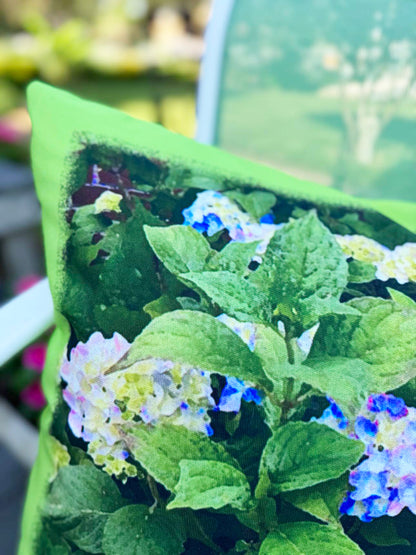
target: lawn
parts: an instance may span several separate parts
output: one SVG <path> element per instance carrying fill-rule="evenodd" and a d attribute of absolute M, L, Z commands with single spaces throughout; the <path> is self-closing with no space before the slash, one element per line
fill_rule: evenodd
<path fill-rule="evenodd" d="M 218 141 L 221 146 L 243 156 L 259 160 L 303 177 L 329 185 L 334 184 L 334 178 L 340 171 L 345 152 L 344 125 L 338 99 L 323 98 L 315 93 L 290 91 L 275 87 L 258 90 L 249 90 L 223 98 L 221 109 L 221 123 L 218 133 Z M 416 201 L 416 159 L 414 146 L 416 142 L 416 105 L 409 102 L 400 109 L 384 130 L 377 144 L 374 163 L 368 167 L 349 164 L 349 179 L 343 190 L 356 195 L 370 197 L 388 197 Z"/>

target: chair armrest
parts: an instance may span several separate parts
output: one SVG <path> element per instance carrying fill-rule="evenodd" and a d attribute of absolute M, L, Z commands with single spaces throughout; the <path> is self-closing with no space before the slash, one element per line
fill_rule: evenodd
<path fill-rule="evenodd" d="M 45 278 L 28 290 L 19 295 L 4 305 L 0 309 L 0 336 L 2 339 L 0 343 L 0 367 L 4 364 L 11 358 L 17 354 L 49 328 L 52 326 L 54 317 L 52 297 L 50 292 L 48 280 Z"/>

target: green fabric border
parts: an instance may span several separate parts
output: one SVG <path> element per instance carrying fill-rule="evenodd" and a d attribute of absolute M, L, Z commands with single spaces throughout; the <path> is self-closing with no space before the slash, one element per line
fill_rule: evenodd
<path fill-rule="evenodd" d="M 145 155 L 167 161 L 177 167 L 191 168 L 197 174 L 220 180 L 227 178 L 267 189 L 293 199 L 300 199 L 331 206 L 377 211 L 416 233 L 416 204 L 386 200 L 370 200 L 354 198 L 336 190 L 298 179 L 277 170 L 251 162 L 168 131 L 157 125 L 137 120 L 116 110 L 91 102 L 80 99 L 69 93 L 35 81 L 28 88 L 28 104 L 33 126 L 31 149 L 32 163 L 37 193 L 42 207 L 42 221 L 46 255 L 47 271 L 55 306 L 59 309 L 59 298 L 64 278 L 64 263 L 62 254 L 67 232 L 64 219 L 66 182 L 71 170 L 72 154 L 82 147 L 82 140 L 103 142 Z M 53 410 L 57 400 L 57 369 L 69 337 L 69 325 L 56 309 L 57 327 L 51 339 L 42 383 L 48 403 L 41 420 L 39 454 L 31 474 L 22 525 L 22 536 L 18 555 L 32 555 L 40 524 L 40 512 L 54 467 L 52 451 L 48 439 Z"/>

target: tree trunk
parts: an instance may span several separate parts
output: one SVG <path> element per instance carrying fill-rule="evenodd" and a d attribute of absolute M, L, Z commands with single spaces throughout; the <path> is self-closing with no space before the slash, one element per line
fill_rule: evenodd
<path fill-rule="evenodd" d="M 357 109 L 356 117 L 354 123 L 355 131 L 351 134 L 352 142 L 352 150 L 354 157 L 358 163 L 367 166 L 372 164 L 374 159 L 376 143 L 380 135 L 382 128 L 382 124 L 380 116 L 371 108 L 364 106 Z"/>

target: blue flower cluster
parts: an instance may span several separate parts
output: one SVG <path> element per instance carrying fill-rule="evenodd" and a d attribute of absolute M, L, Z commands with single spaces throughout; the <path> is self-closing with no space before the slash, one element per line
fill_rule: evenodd
<path fill-rule="evenodd" d="M 365 459 L 350 472 L 349 483 L 354 489 L 347 493 L 340 507 L 340 512 L 357 517 L 366 522 L 385 515 L 392 516 L 398 515 L 405 506 L 416 515 L 416 408 L 407 407 L 403 400 L 390 394 L 380 393 L 369 397 L 364 407 L 353 423 L 348 421 L 337 404 L 330 398 L 330 405 L 317 421 L 333 428 L 353 439 L 361 440 L 365 446 Z"/>
<path fill-rule="evenodd" d="M 269 242 L 277 229 L 281 228 L 283 224 L 276 225 L 273 223 L 274 219 L 272 214 L 267 214 L 262 217 L 259 222 L 255 221 L 250 215 L 242 211 L 237 204 L 226 196 L 216 191 L 208 190 L 197 194 L 196 199 L 191 206 L 183 210 L 184 224 L 192 227 L 201 233 L 207 233 L 208 236 L 212 236 L 219 231 L 227 230 L 232 241 L 239 242 L 247 242 L 260 241 L 257 250 L 257 254 L 264 254 L 267 248 Z"/>
<path fill-rule="evenodd" d="M 241 380 L 234 377 L 226 377 L 226 384 L 222 391 L 220 399 L 216 409 L 223 412 L 239 412 L 241 405 L 241 401 L 242 399 L 248 402 L 253 402 L 258 405 L 260 405 L 262 401 L 262 396 L 258 390 L 246 384 Z"/>

